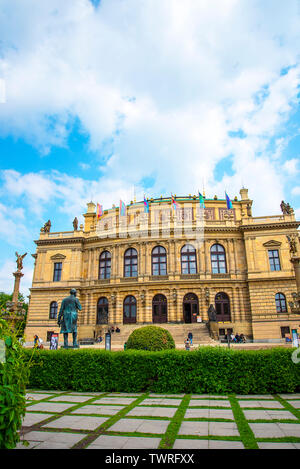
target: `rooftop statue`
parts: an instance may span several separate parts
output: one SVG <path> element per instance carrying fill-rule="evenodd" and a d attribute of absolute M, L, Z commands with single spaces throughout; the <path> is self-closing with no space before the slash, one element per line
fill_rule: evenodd
<path fill-rule="evenodd" d="M 73 221 L 73 225 L 74 231 L 77 231 L 78 229 L 78 220 L 76 216 Z"/>
<path fill-rule="evenodd" d="M 290 215 L 294 213 L 294 211 L 292 207 L 291 207 L 289 203 L 285 203 L 283 200 L 280 205 L 282 212 L 285 215 Z"/>
<path fill-rule="evenodd" d="M 41 228 L 41 232 L 48 233 L 50 232 L 51 225 L 51 221 L 49 220 L 43 225 L 45 226 Z"/>

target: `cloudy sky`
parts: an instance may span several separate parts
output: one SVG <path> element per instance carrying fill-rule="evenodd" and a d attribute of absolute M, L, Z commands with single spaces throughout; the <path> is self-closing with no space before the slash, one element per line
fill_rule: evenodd
<path fill-rule="evenodd" d="M 80 221 L 90 199 L 109 208 L 121 199 L 129 203 L 135 191 L 137 197 L 195 193 L 204 186 L 207 199 L 216 195 L 223 199 L 225 188 L 233 199 L 243 185 L 249 189 L 249 196 L 254 200 L 253 216 L 280 214 L 280 200 L 290 202 L 300 220 L 300 186 L 299 182 L 300 124 L 300 0 L 294 0 L 106 0 L 0 0 L 0 291 L 12 291 L 16 252 L 27 252 L 21 289 L 26 295 L 32 281 L 34 244 L 44 223 L 50 218 L 53 231 L 70 231 L 75 215 Z"/>

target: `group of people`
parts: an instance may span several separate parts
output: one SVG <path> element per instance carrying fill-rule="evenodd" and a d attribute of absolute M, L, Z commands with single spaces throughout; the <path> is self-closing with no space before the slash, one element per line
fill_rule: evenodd
<path fill-rule="evenodd" d="M 238 334 L 237 332 L 235 336 L 232 332 L 229 337 L 231 342 L 238 343 L 245 343 L 246 340 L 244 334 Z"/>
<path fill-rule="evenodd" d="M 44 347 L 43 345 L 43 341 L 42 339 L 37 336 L 39 335 L 35 335 L 34 338 L 34 348 L 41 349 L 45 348 Z"/>
<path fill-rule="evenodd" d="M 115 333 L 113 332 L 120 333 L 120 331 L 119 327 L 116 327 L 116 329 L 113 325 L 112 327 L 108 328 L 108 332 L 111 333 Z"/>

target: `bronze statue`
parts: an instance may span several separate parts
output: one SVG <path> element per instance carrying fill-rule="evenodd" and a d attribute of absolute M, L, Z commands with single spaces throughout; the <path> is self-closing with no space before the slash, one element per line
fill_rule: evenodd
<path fill-rule="evenodd" d="M 21 271 L 23 268 L 23 258 L 28 254 L 26 253 L 22 255 L 19 255 L 17 251 L 15 254 L 17 258 L 17 267 L 18 271 Z"/>
<path fill-rule="evenodd" d="M 215 322 L 217 321 L 217 316 L 216 311 L 213 305 L 211 304 L 208 309 L 208 316 L 210 321 Z"/>
<path fill-rule="evenodd" d="M 76 289 L 70 289 L 70 296 L 63 299 L 59 313 L 58 318 L 58 324 L 61 328 L 60 333 L 63 333 L 64 337 L 64 348 L 79 348 L 77 341 L 77 332 L 78 310 L 82 309 L 81 305 L 79 301 L 76 297 Z M 68 347 L 68 334 L 72 332 L 73 338 L 73 347 Z"/>
<path fill-rule="evenodd" d="M 73 221 L 73 225 L 74 231 L 77 231 L 78 229 L 78 220 L 76 216 Z"/>

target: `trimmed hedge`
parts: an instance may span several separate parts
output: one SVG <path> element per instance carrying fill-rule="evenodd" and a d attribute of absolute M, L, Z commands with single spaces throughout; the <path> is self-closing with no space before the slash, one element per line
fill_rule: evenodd
<path fill-rule="evenodd" d="M 32 388 L 98 392 L 143 392 L 147 391 L 165 393 L 261 394 L 266 393 L 287 393 L 300 391 L 300 364 L 294 364 L 290 356 L 294 349 L 273 348 L 268 350 L 236 350 L 220 347 L 202 347 L 192 352 L 173 350 L 158 352 L 137 351 L 115 352 L 92 349 L 72 350 L 41 350 L 35 356 L 36 366 L 31 369 L 29 386 Z"/>
<path fill-rule="evenodd" d="M 169 331 L 160 327 L 151 325 L 135 329 L 130 335 L 127 341 L 126 346 L 126 350 L 139 350 L 158 351 L 170 349 L 175 349 L 175 343 Z"/>

